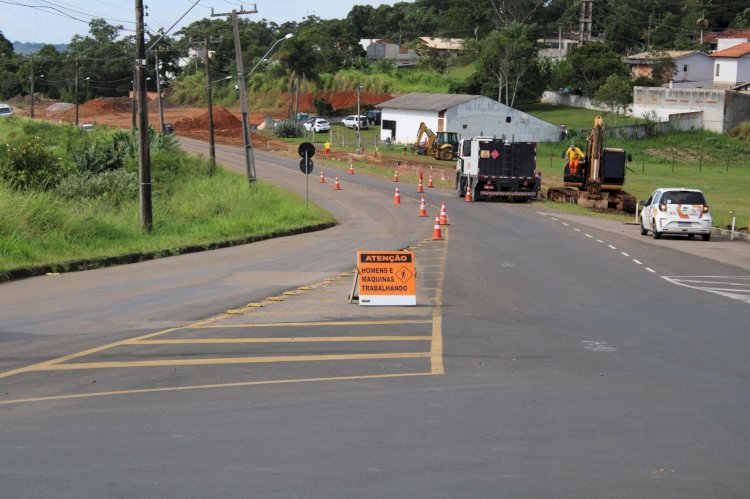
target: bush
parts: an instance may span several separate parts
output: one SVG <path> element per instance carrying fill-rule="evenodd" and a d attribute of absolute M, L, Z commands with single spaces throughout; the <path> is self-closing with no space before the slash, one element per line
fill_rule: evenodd
<path fill-rule="evenodd" d="M 18 190 L 43 190 L 53 188 L 65 174 L 61 159 L 57 157 L 52 149 L 44 145 L 41 140 L 36 137 L 22 140 L 11 144 L 4 144 L 0 149 L 0 179 L 11 188 Z"/>
<path fill-rule="evenodd" d="M 125 144 L 117 140 L 115 136 L 107 136 L 99 135 L 91 138 L 87 137 L 77 142 L 71 146 L 71 155 L 74 163 L 81 174 L 98 174 L 107 171 L 122 168 L 125 159 L 126 149 Z"/>
<path fill-rule="evenodd" d="M 138 173 L 134 171 L 127 171 L 123 169 L 119 169 L 96 174 L 88 173 L 81 175 L 69 175 L 63 178 L 57 186 L 54 192 L 60 197 L 71 200 L 80 199 L 89 199 L 103 201 L 112 206 L 118 206 L 125 201 L 136 198 L 138 194 Z"/>

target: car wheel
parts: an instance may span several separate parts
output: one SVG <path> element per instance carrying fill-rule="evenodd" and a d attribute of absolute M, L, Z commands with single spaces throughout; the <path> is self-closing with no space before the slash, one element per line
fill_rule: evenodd
<path fill-rule="evenodd" d="M 640 224 L 640 233 L 642 236 L 646 236 L 648 234 L 648 230 L 643 226 L 643 219 L 641 219 Z"/>
<path fill-rule="evenodd" d="M 656 224 L 655 220 L 652 220 L 652 235 L 653 239 L 660 239 L 661 237 L 661 235 L 656 228 Z"/>
<path fill-rule="evenodd" d="M 702 236 L 702 240 L 705 241 L 709 241 L 711 237 L 711 234 L 709 233 L 707 234 L 703 234 Z"/>

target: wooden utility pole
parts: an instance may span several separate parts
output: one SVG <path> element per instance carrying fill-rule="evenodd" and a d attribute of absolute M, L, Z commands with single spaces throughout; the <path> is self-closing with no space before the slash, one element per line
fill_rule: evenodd
<path fill-rule="evenodd" d="M 30 117 L 33 119 L 35 116 L 34 90 L 35 77 L 34 72 L 34 65 L 33 67 L 34 59 L 33 55 L 30 59 L 30 66 L 31 70 L 30 75 L 30 93 L 31 97 L 30 110 Z"/>
<path fill-rule="evenodd" d="M 140 216 L 142 229 L 148 232 L 152 231 L 152 207 L 149 139 L 148 120 L 148 109 L 146 85 L 146 68 L 147 62 L 146 57 L 144 31 L 144 19 L 143 0 L 135 0 L 136 18 L 136 46 L 135 69 L 135 79 L 136 91 L 138 114 L 139 144 Z"/>
<path fill-rule="evenodd" d="M 78 84 L 79 76 L 78 72 L 79 64 L 78 57 L 75 60 L 75 74 L 74 72 L 75 78 L 74 86 L 75 112 L 75 126 L 78 127 L 79 125 L 79 101 Z"/>
<path fill-rule="evenodd" d="M 212 8 L 211 17 L 224 16 L 231 16 L 233 24 L 237 71 L 238 86 L 242 118 L 243 134 L 245 153 L 247 178 L 250 184 L 254 186 L 256 182 L 254 159 L 252 148 L 251 138 L 249 130 L 247 93 L 243 64 L 238 21 L 238 15 L 251 14 L 258 13 L 255 3 L 252 10 L 245 10 L 244 7 L 238 12 L 232 9 L 231 13 L 215 14 Z"/>
<path fill-rule="evenodd" d="M 161 133 L 164 133 L 164 118 L 162 100 L 161 77 L 160 71 L 159 50 L 157 47 L 154 51 L 155 55 L 155 66 L 156 82 L 158 101 L 159 120 L 160 130 Z"/>

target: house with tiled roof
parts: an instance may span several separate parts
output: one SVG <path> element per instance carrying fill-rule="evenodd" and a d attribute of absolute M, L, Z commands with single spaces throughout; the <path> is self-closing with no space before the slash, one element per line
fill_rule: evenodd
<path fill-rule="evenodd" d="M 703 43 L 708 45 L 711 51 L 720 51 L 740 43 L 750 42 L 750 30 L 746 29 L 727 29 L 720 32 L 713 32 L 705 33 L 703 37 Z"/>
<path fill-rule="evenodd" d="M 723 50 L 710 54 L 714 61 L 714 86 L 718 88 L 724 87 L 727 88 L 750 82 L 750 42 L 735 45 Z"/>
<path fill-rule="evenodd" d="M 675 64 L 675 73 L 671 79 L 675 82 L 702 82 L 712 80 L 712 75 L 714 62 L 710 56 L 702 52 L 696 50 L 680 51 L 673 50 L 669 51 L 647 51 L 629 56 L 624 59 L 625 63 L 629 65 L 631 78 L 635 79 L 642 76 L 659 78 L 653 75 L 653 69 L 655 65 L 666 60 L 672 60 Z"/>

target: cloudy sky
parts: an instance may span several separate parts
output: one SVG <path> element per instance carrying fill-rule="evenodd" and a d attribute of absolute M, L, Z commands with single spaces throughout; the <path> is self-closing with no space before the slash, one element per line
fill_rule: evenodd
<path fill-rule="evenodd" d="M 110 24 L 121 25 L 127 29 L 134 30 L 135 10 L 133 1 L 110 0 L 0 0 L 0 31 L 10 42 L 68 43 L 75 34 L 86 35 L 88 31 L 88 22 L 93 18 L 105 18 Z M 244 5 L 246 10 L 251 10 L 254 3 L 258 12 L 247 17 L 252 20 L 258 21 L 264 19 L 280 24 L 287 21 L 300 21 L 311 14 L 325 19 L 344 18 L 354 5 L 367 5 L 394 4 L 399 0 L 259 0 L 243 3 L 239 0 L 201 0 L 196 4 L 196 0 L 143 0 L 148 9 L 147 25 L 155 32 L 160 28 L 167 29 L 189 10 L 182 21 L 176 26 L 173 32 L 183 26 L 211 15 L 211 7 L 217 13 L 225 13 Z"/>

